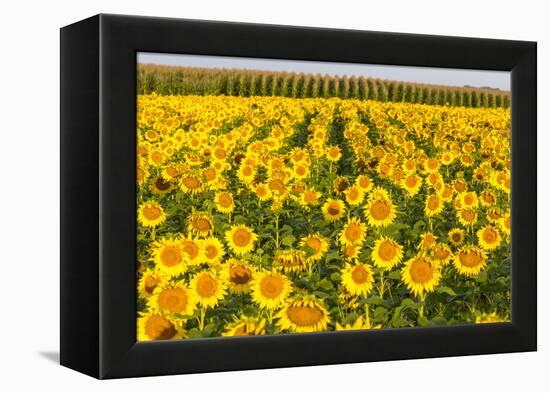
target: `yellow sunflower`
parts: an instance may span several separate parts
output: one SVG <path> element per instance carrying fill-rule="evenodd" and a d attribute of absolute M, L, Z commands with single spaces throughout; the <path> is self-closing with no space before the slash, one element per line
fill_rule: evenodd
<path fill-rule="evenodd" d="M 197 265 L 203 262 L 204 258 L 202 245 L 200 239 L 195 238 L 191 237 L 185 237 L 181 236 L 179 240 L 180 245 L 185 257 L 185 261 L 186 261 L 188 265 Z"/>
<path fill-rule="evenodd" d="M 478 207 L 479 201 L 477 194 L 473 191 L 468 191 L 470 192 L 463 192 L 456 196 L 459 200 L 462 208 L 470 209 L 474 209 Z"/>
<path fill-rule="evenodd" d="M 486 261 L 487 257 L 485 253 L 481 248 L 471 245 L 466 245 L 461 248 L 457 251 L 453 260 L 454 265 L 458 272 L 461 274 L 469 276 L 474 276 L 478 274 L 486 265 Z"/>
<path fill-rule="evenodd" d="M 406 176 L 401 180 L 401 185 L 405 190 L 409 196 L 413 196 L 417 194 L 420 189 L 422 185 L 422 181 L 423 181 L 421 177 L 414 174 L 410 174 Z"/>
<path fill-rule="evenodd" d="M 228 288 L 230 293 L 239 295 L 249 293 L 250 289 L 250 285 L 256 273 L 255 268 L 245 261 L 231 258 L 222 266 L 222 275 L 228 284 Z"/>
<path fill-rule="evenodd" d="M 475 209 L 459 209 L 456 213 L 458 220 L 462 225 L 466 226 L 470 226 L 474 225 L 477 221 L 477 210 Z"/>
<path fill-rule="evenodd" d="M 237 255 L 242 255 L 251 252 L 254 248 L 255 243 L 258 237 L 251 228 L 245 225 L 241 224 L 232 226 L 230 230 L 226 231 L 225 237 L 228 244 L 232 251 Z"/>
<path fill-rule="evenodd" d="M 219 301 L 223 299 L 226 293 L 226 283 L 213 271 L 201 271 L 194 276 L 190 283 L 190 287 L 192 290 L 194 296 L 199 304 L 204 308 L 211 307 L 215 307 Z"/>
<path fill-rule="evenodd" d="M 150 227 L 154 228 L 165 222 L 166 218 L 166 215 L 161 205 L 156 201 L 153 200 L 142 203 L 138 209 L 138 222 L 142 225 L 146 227 Z"/>
<path fill-rule="evenodd" d="M 384 194 L 374 194 L 374 193 L 370 195 L 373 196 L 378 195 L 379 197 L 370 198 L 364 209 L 366 217 L 370 225 L 378 227 L 384 227 L 389 225 L 395 220 L 396 214 L 396 209 L 390 198 L 380 197 Z"/>
<path fill-rule="evenodd" d="M 301 195 L 300 199 L 299 200 L 300 205 L 305 206 L 310 206 L 317 205 L 321 194 L 313 189 L 306 189 Z"/>
<path fill-rule="evenodd" d="M 432 254 L 433 260 L 436 264 L 438 266 L 447 264 L 453 257 L 453 254 L 450 248 L 446 244 L 442 243 L 437 243 L 432 250 Z"/>
<path fill-rule="evenodd" d="M 306 248 L 306 260 L 310 262 L 315 262 L 321 260 L 325 255 L 328 250 L 329 243 L 327 239 L 323 236 L 317 233 L 309 235 L 302 238 L 300 243 L 301 247 Z"/>
<path fill-rule="evenodd" d="M 345 212 L 345 207 L 343 201 L 336 199 L 328 199 L 322 207 L 322 212 L 326 220 L 333 222 L 338 220 L 344 216 Z"/>
<path fill-rule="evenodd" d="M 278 309 L 285 301 L 292 289 L 291 282 L 286 275 L 283 274 L 276 271 L 265 271 L 258 272 L 251 285 L 251 294 L 252 300 L 262 308 L 271 309 Z"/>
<path fill-rule="evenodd" d="M 363 316 L 359 316 L 354 322 L 353 324 L 348 323 L 343 325 L 339 324 L 341 323 L 336 322 L 336 331 L 341 331 L 360 330 L 377 329 L 381 328 L 381 325 L 372 326 L 371 322 L 367 319 L 363 319 Z"/>
<path fill-rule="evenodd" d="M 231 193 L 229 192 L 218 192 L 220 193 L 216 193 L 214 201 L 215 201 L 216 207 L 217 210 L 222 213 L 230 213 L 234 211 L 235 205 L 233 197 Z"/>
<path fill-rule="evenodd" d="M 367 228 L 366 224 L 361 221 L 355 217 L 353 217 L 345 224 L 341 232 L 340 237 L 340 242 L 344 245 L 362 245 L 365 240 L 366 236 Z"/>
<path fill-rule="evenodd" d="M 336 162 L 340 159 L 342 155 L 341 150 L 339 146 L 330 146 L 332 147 L 327 147 L 326 155 L 328 160 L 332 162 Z"/>
<path fill-rule="evenodd" d="M 179 180 L 179 184 L 180 188 L 184 193 L 197 194 L 204 190 L 204 185 L 199 176 L 191 173 L 186 173 L 181 176 Z"/>
<path fill-rule="evenodd" d="M 441 274 L 439 270 L 431 261 L 420 255 L 417 255 L 407 261 L 401 271 L 401 276 L 408 289 L 416 296 L 422 296 L 424 293 L 433 292 L 441 279 Z"/>
<path fill-rule="evenodd" d="M 262 335 L 266 334 L 265 325 L 266 327 L 266 320 L 262 318 L 245 316 L 246 315 L 242 315 L 238 318 L 234 317 L 233 321 L 225 325 L 225 329 L 221 335 L 224 336 L 249 336 Z"/>
<path fill-rule="evenodd" d="M 290 300 L 283 309 L 280 310 L 275 317 L 278 318 L 277 325 L 283 330 L 302 333 L 303 332 L 317 332 L 326 330 L 330 321 L 328 312 L 321 300 L 309 296 L 305 296 Z"/>
<path fill-rule="evenodd" d="M 434 216 L 440 213 L 443 209 L 444 205 L 443 206 L 443 202 L 439 197 L 439 196 L 435 194 L 432 194 L 427 196 L 425 203 L 425 214 L 429 217 Z"/>
<path fill-rule="evenodd" d="M 151 244 L 151 250 L 152 260 L 154 261 L 155 265 L 160 272 L 169 276 L 176 276 L 182 273 L 185 273 L 187 269 L 186 259 L 180 241 L 168 237 L 158 240 Z"/>
<path fill-rule="evenodd" d="M 170 181 L 166 181 L 163 177 L 159 176 L 153 180 L 150 187 L 153 194 L 160 195 L 167 194 L 171 192 L 172 190 L 172 185 Z"/>
<path fill-rule="evenodd" d="M 341 270 L 342 282 L 345 289 L 351 294 L 365 296 L 369 294 L 373 287 L 374 280 L 372 268 L 368 264 L 357 263 L 353 264 L 348 264 Z"/>
<path fill-rule="evenodd" d="M 504 318 L 500 316 L 495 312 L 491 312 L 493 313 L 482 313 L 477 315 L 476 318 L 475 323 L 477 324 L 498 323 L 505 322 L 509 322 L 509 316 L 508 318 Z"/>
<path fill-rule="evenodd" d="M 498 220 L 498 223 L 502 231 L 509 237 L 511 232 L 511 217 L 509 213 L 505 215 L 505 216 Z"/>
<path fill-rule="evenodd" d="M 486 225 L 478 230 L 477 233 L 478 242 L 481 247 L 486 250 L 492 250 L 497 249 L 501 242 L 501 236 L 499 231 L 495 227 L 490 225 Z"/>
<path fill-rule="evenodd" d="M 138 282 L 138 291 L 140 296 L 146 298 L 150 297 L 154 291 L 156 287 L 163 285 L 167 280 L 169 278 L 163 275 L 160 269 L 153 269 L 147 268 L 142 274 Z"/>
<path fill-rule="evenodd" d="M 452 228 L 448 233 L 448 238 L 451 243 L 456 246 L 456 245 L 460 245 L 464 240 L 465 235 L 464 234 L 464 230 L 463 230 L 459 228 Z"/>
<path fill-rule="evenodd" d="M 187 223 L 187 227 L 188 231 L 197 236 L 202 237 L 207 237 L 212 235 L 214 231 L 214 223 L 213 219 L 211 215 L 207 213 L 193 212 L 188 218 Z"/>
<path fill-rule="evenodd" d="M 192 315 L 195 309 L 196 301 L 194 294 L 189 288 L 182 284 L 178 283 L 155 288 L 154 295 L 148 299 L 148 308 L 163 313 L 165 312 L 186 315 Z"/>
<path fill-rule="evenodd" d="M 214 237 L 210 237 L 205 239 L 201 241 L 202 251 L 202 255 L 205 262 L 211 265 L 214 265 L 220 262 L 225 254 L 225 250 L 223 245 L 220 240 Z"/>
<path fill-rule="evenodd" d="M 418 245 L 418 249 L 422 251 L 424 251 L 432 249 L 436 245 L 437 237 L 431 232 L 426 232 L 420 235 L 420 241 Z"/>
<path fill-rule="evenodd" d="M 364 175 L 361 175 L 357 177 L 355 184 L 360 188 L 366 193 L 370 191 L 372 189 L 373 185 L 372 181 L 368 176 Z"/>
<path fill-rule="evenodd" d="M 374 262 L 376 266 L 385 270 L 390 270 L 400 263 L 403 257 L 403 249 L 401 245 L 400 245 L 392 239 L 387 237 L 382 237 L 376 241 L 373 250 L 371 254 L 371 258 Z"/>
<path fill-rule="evenodd" d="M 185 332 L 178 320 L 167 315 L 152 311 L 141 313 L 138 319 L 138 341 L 178 339 L 185 337 Z"/>
<path fill-rule="evenodd" d="M 351 185 L 345 192 L 345 196 L 347 203 L 351 206 L 356 206 L 362 203 L 364 199 L 365 193 L 363 189 L 356 185 Z"/>

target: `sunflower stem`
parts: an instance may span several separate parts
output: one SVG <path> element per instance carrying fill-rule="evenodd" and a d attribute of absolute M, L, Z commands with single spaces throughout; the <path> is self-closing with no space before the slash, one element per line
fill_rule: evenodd
<path fill-rule="evenodd" d="M 420 301 L 418 313 L 419 315 L 419 317 L 424 317 L 424 313 L 425 299 L 425 294 L 422 294 L 420 297 Z"/>
<path fill-rule="evenodd" d="M 156 237 L 156 227 L 152 227 L 151 234 L 151 240 L 153 240 L 154 241 Z"/>
<path fill-rule="evenodd" d="M 275 240 L 276 246 L 277 251 L 280 247 L 279 238 L 279 213 L 275 214 L 275 220 L 276 238 Z"/>
<path fill-rule="evenodd" d="M 202 333 L 204 329 L 204 324 L 206 312 L 206 307 L 202 306 L 204 307 L 200 307 L 200 314 L 198 323 L 199 325 L 199 329 Z"/>
<path fill-rule="evenodd" d="M 366 323 L 369 327 L 370 326 L 370 322 L 369 309 L 369 304 L 367 303 L 365 303 L 365 313 Z"/>
<path fill-rule="evenodd" d="M 379 296 L 382 301 L 383 297 L 385 289 L 384 271 L 385 270 L 381 270 L 380 273 L 380 279 L 379 292 Z"/>

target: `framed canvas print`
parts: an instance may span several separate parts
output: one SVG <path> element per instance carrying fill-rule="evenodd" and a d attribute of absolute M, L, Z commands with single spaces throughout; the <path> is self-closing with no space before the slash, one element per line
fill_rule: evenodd
<path fill-rule="evenodd" d="M 527 42 L 107 15 L 99 15 L 61 29 L 61 364 L 97 378 L 107 378 L 512 352 L 536 350 L 536 43 Z"/>

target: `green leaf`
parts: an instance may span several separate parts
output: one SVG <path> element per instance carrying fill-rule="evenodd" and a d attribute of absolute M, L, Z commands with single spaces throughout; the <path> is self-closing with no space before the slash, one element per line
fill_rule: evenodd
<path fill-rule="evenodd" d="M 203 337 L 202 334 L 199 329 L 195 328 L 191 328 L 193 329 L 188 330 L 187 334 L 189 338 L 199 338 Z"/>
<path fill-rule="evenodd" d="M 331 281 L 330 281 L 325 278 L 326 279 L 321 280 L 317 285 L 317 287 L 322 289 L 326 291 L 331 291 L 334 287 L 334 286 Z"/>
<path fill-rule="evenodd" d="M 282 244 L 286 246 L 291 247 L 294 243 L 296 240 L 296 239 L 293 235 L 289 234 L 291 235 L 287 235 L 282 238 Z"/>
<path fill-rule="evenodd" d="M 436 292 L 446 294 L 450 296 L 456 296 L 456 293 L 452 288 L 443 286 L 444 287 L 438 287 L 436 288 Z"/>
<path fill-rule="evenodd" d="M 431 323 L 426 317 L 422 316 L 423 317 L 418 317 L 417 324 L 423 327 L 429 326 L 433 325 Z"/>

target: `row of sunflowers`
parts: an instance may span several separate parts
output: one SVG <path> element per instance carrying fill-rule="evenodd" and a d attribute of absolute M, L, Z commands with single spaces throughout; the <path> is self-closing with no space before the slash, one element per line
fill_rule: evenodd
<path fill-rule="evenodd" d="M 138 95 L 137 202 L 138 340 L 151 340 L 439 325 L 510 321 L 510 114 L 508 109 L 467 108 L 341 99 L 298 99 L 279 97 L 168 96 Z"/>

